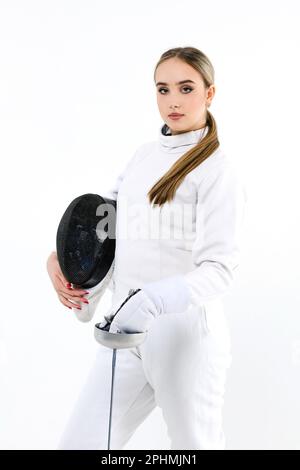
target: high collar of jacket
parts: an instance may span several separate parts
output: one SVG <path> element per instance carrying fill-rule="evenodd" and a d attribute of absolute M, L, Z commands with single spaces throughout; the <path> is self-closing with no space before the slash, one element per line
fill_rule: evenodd
<path fill-rule="evenodd" d="M 203 128 L 172 135 L 169 127 L 165 124 L 160 126 L 159 131 L 159 138 L 158 136 L 159 143 L 162 149 L 167 152 L 175 152 L 186 151 L 185 147 L 192 146 L 196 144 L 207 134 L 208 130 L 208 125 Z"/>

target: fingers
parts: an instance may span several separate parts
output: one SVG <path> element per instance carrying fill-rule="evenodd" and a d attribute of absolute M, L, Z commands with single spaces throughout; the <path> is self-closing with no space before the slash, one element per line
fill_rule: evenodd
<path fill-rule="evenodd" d="M 84 296 L 90 293 L 84 289 L 80 288 L 67 287 L 68 282 L 63 280 L 60 276 L 57 276 L 57 284 L 56 289 L 60 302 L 64 305 L 70 308 L 74 307 L 81 309 L 81 302 L 88 303 L 88 301 Z"/>
<path fill-rule="evenodd" d="M 74 308 L 80 309 L 81 311 L 81 307 L 80 304 L 77 304 L 72 302 L 67 298 L 60 294 L 58 294 L 58 297 L 61 303 L 65 306 L 71 309 Z"/>
<path fill-rule="evenodd" d="M 76 298 L 78 299 L 83 297 L 85 295 L 90 293 L 86 290 L 81 288 L 75 288 L 71 286 L 69 287 L 67 287 L 68 283 L 66 280 L 65 284 L 60 278 L 59 280 L 59 285 L 57 286 L 60 294 L 67 295 L 67 296 L 75 299 Z"/>
<path fill-rule="evenodd" d="M 80 309 L 81 309 L 81 304 L 82 302 L 86 304 L 90 303 L 85 299 L 82 297 L 80 297 L 74 296 L 70 298 L 70 294 L 66 294 L 62 292 L 57 292 L 59 299 L 63 305 L 67 306 L 70 308 L 74 307 Z"/>

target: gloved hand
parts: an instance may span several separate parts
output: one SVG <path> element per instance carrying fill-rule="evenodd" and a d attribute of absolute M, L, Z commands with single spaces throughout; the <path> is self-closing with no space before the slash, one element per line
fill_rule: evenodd
<path fill-rule="evenodd" d="M 182 312 L 188 308 L 190 300 L 190 291 L 183 277 L 179 275 L 145 284 L 142 289 L 132 295 L 124 304 L 116 314 L 110 325 L 109 333 L 135 333 L 148 331 L 153 320 L 162 314 L 174 313 L 178 313 Z"/>

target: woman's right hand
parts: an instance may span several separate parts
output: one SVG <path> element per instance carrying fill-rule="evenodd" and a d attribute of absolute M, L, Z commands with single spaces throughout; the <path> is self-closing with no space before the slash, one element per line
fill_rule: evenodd
<path fill-rule="evenodd" d="M 63 274 L 59 265 L 56 252 L 52 252 L 47 260 L 47 270 L 52 283 L 55 290 L 61 303 L 69 308 L 75 307 L 76 308 L 81 309 L 81 302 L 88 303 L 88 300 L 84 298 L 84 295 L 90 293 L 85 290 L 80 288 L 73 288 L 69 282 L 65 278 Z"/>

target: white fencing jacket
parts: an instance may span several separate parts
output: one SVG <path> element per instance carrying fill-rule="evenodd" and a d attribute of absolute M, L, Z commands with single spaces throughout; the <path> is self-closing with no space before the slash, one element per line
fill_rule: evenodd
<path fill-rule="evenodd" d="M 171 135 L 168 126 L 160 125 L 157 139 L 140 145 L 119 176 L 110 190 L 98 193 L 117 201 L 116 238 L 116 248 L 114 261 L 105 278 L 94 288 L 89 289 L 90 294 L 86 296 L 90 303 L 82 305 L 82 310 L 72 309 L 80 321 L 90 321 L 107 286 L 113 293 L 111 311 L 123 302 L 131 288 L 142 288 L 145 283 L 155 281 L 178 274 L 183 275 L 191 295 L 191 307 L 218 304 L 232 286 L 240 260 L 240 254 L 245 205 L 247 198 L 246 189 L 233 163 L 220 146 L 205 160 L 185 177 L 176 191 L 174 199 L 160 207 L 150 204 L 147 194 L 151 188 L 183 154 L 192 148 L 208 132 L 208 127 L 179 134 Z"/>

